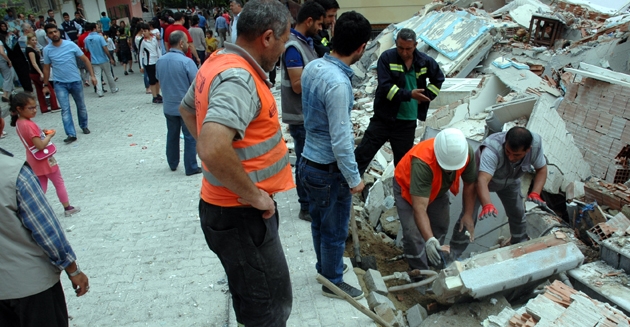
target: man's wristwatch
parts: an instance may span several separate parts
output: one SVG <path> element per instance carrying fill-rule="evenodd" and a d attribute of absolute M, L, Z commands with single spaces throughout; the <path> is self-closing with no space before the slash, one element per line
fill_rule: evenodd
<path fill-rule="evenodd" d="M 78 264 L 77 262 L 76 267 L 77 268 L 75 272 L 71 273 L 67 273 L 69 277 L 74 277 L 78 275 L 82 272 Z"/>

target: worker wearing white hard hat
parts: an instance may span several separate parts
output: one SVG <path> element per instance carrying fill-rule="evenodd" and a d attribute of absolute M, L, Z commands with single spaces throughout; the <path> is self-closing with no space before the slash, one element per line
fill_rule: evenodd
<path fill-rule="evenodd" d="M 442 263 L 441 247 L 448 230 L 450 215 L 448 190 L 456 195 L 459 191 L 460 177 L 463 182 L 463 201 L 464 213 L 459 228 L 468 230 L 472 238 L 474 237 L 473 206 L 475 198 L 475 185 L 477 173 L 473 150 L 460 130 L 451 127 L 438 133 L 435 138 L 423 141 L 414 146 L 402 159 L 395 169 L 394 195 L 403 234 L 403 244 L 404 256 L 411 269 L 427 270 L 429 262 L 436 267 Z"/>

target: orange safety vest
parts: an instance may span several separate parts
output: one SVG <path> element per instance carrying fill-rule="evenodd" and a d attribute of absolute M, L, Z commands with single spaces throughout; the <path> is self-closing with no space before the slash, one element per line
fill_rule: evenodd
<path fill-rule="evenodd" d="M 217 75 L 230 68 L 241 68 L 247 70 L 254 79 L 258 95 L 261 101 L 261 109 L 259 115 L 250 122 L 245 131 L 243 139 L 234 141 L 232 145 L 245 171 L 258 188 L 272 194 L 288 190 L 295 187 L 289 162 L 288 149 L 282 136 L 279 120 L 277 116 L 278 112 L 275 100 L 266 83 L 244 58 L 235 54 L 219 54 L 215 52 L 208 59 L 200 69 L 196 77 L 195 101 L 197 130 L 200 134 L 209 103 L 208 98 L 212 82 Z M 210 172 L 203 162 L 203 177 L 201 192 L 201 198 L 208 203 L 219 206 L 225 207 L 244 206 L 237 200 L 239 196 L 221 184 Z"/>
<path fill-rule="evenodd" d="M 433 174 L 433 178 L 431 188 L 431 193 L 429 199 L 429 204 L 437 197 L 442 185 L 442 170 L 435 156 L 434 149 L 434 138 L 420 142 L 407 152 L 395 169 L 395 178 L 401 188 L 401 194 L 403 198 L 411 204 L 412 203 L 410 191 L 411 169 L 412 158 L 414 157 L 419 159 L 430 166 Z M 457 195 L 459 191 L 459 180 L 463 172 L 466 168 L 470 159 L 469 157 L 465 166 L 456 171 L 456 177 L 450 189 L 453 194 Z"/>

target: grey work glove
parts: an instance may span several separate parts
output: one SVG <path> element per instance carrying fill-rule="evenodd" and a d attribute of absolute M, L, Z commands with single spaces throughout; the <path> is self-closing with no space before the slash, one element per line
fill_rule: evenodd
<path fill-rule="evenodd" d="M 438 240 L 434 237 L 432 237 L 425 243 L 426 247 L 426 253 L 429 260 L 433 266 L 437 266 L 442 262 L 441 257 L 439 253 L 440 249 L 440 244 Z"/>

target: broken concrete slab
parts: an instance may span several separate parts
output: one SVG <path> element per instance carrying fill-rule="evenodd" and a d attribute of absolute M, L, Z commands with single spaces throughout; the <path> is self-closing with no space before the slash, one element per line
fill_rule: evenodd
<path fill-rule="evenodd" d="M 519 93 L 527 93 L 531 90 L 542 92 L 546 92 L 556 97 L 560 97 L 562 95 L 559 90 L 553 87 L 549 86 L 549 84 L 545 82 L 538 76 L 532 72 L 527 70 L 520 70 L 514 67 L 510 67 L 505 69 L 501 69 L 492 66 L 488 69 L 513 90 Z"/>
<path fill-rule="evenodd" d="M 540 13 L 550 13 L 553 11 L 551 7 L 539 1 L 535 0 L 517 0 L 511 2 L 504 6 L 498 9 L 491 13 L 492 16 L 498 16 L 504 13 L 509 13 L 513 20 L 523 27 L 529 27 L 530 22 L 533 14 Z"/>
<path fill-rule="evenodd" d="M 627 87 L 630 87 L 630 75 L 616 72 L 593 65 L 587 63 L 581 62 L 579 68 L 580 69 L 569 68 L 565 68 L 565 71 L 606 82 Z"/>
<path fill-rule="evenodd" d="M 600 253 L 601 259 L 611 266 L 616 269 L 622 269 L 626 271 L 630 271 L 630 237 L 626 236 L 620 236 L 616 237 L 609 238 L 601 242 Z"/>
<path fill-rule="evenodd" d="M 533 110 L 534 106 L 538 99 L 536 96 L 530 95 L 525 96 L 514 100 L 493 105 L 485 110 L 489 114 L 486 119 L 486 123 L 491 133 L 501 132 L 504 124 L 524 116 L 526 117 L 530 117 Z"/>
<path fill-rule="evenodd" d="M 515 288 L 550 276 L 580 266 L 584 260 L 584 256 L 576 245 L 564 233 L 559 232 L 507 247 L 494 250 L 479 254 L 461 262 L 461 267 L 451 265 L 440 273 L 432 285 L 437 301 L 441 303 L 454 303 L 466 297 L 480 298 L 506 290 Z"/>
<path fill-rule="evenodd" d="M 483 320 L 492 315 L 497 315 L 503 310 L 511 306 L 503 296 L 498 296 L 493 298 L 488 298 L 478 301 L 472 301 L 465 303 L 459 303 L 452 306 L 447 310 L 434 314 L 428 316 L 421 324 L 422 327 L 466 326 L 479 326 Z"/>
<path fill-rule="evenodd" d="M 386 210 L 380 217 L 380 223 L 382 227 L 383 232 L 393 237 L 397 236 L 400 226 L 400 222 L 398 218 L 398 213 L 396 207 L 392 207 Z"/>
<path fill-rule="evenodd" d="M 600 1 L 578 0 L 563 0 L 561 1 L 578 6 L 585 7 L 597 12 L 609 15 L 617 15 L 628 9 L 630 6 L 630 1 L 626 0 L 614 0 Z"/>
<path fill-rule="evenodd" d="M 378 223 L 379 219 L 383 210 L 383 201 L 385 197 L 384 194 L 383 184 L 380 179 L 376 180 L 370 189 L 368 197 L 365 203 L 365 207 L 368 214 L 370 226 L 375 227 Z"/>
<path fill-rule="evenodd" d="M 388 292 L 387 287 L 384 281 L 380 272 L 376 270 L 372 269 L 368 269 L 363 277 L 366 286 L 370 292 L 375 292 L 380 294 L 387 297 Z"/>
<path fill-rule="evenodd" d="M 375 307 L 383 304 L 389 306 L 392 310 L 396 310 L 396 308 L 392 301 L 386 296 L 380 294 L 376 292 L 370 292 L 367 297 L 368 304 L 370 309 L 374 310 Z"/>
<path fill-rule="evenodd" d="M 618 269 L 612 267 L 601 261 L 597 261 L 591 263 L 585 264 L 578 268 L 568 271 L 568 274 L 577 290 L 583 292 L 592 298 L 600 301 L 613 304 L 626 313 L 630 315 L 630 289 L 628 286 L 628 280 L 630 280 L 630 276 Z"/>
<path fill-rule="evenodd" d="M 554 321 L 564 313 L 565 308 L 547 298 L 543 296 L 541 297 L 539 296 L 529 301 L 526 305 L 526 309 L 527 313 L 531 315 L 537 321 L 544 319 Z"/>
<path fill-rule="evenodd" d="M 427 318 L 428 314 L 425 308 L 419 304 L 417 304 L 407 310 L 406 313 L 407 322 L 409 326 L 410 327 L 419 327 L 421 324 L 423 320 Z"/>

